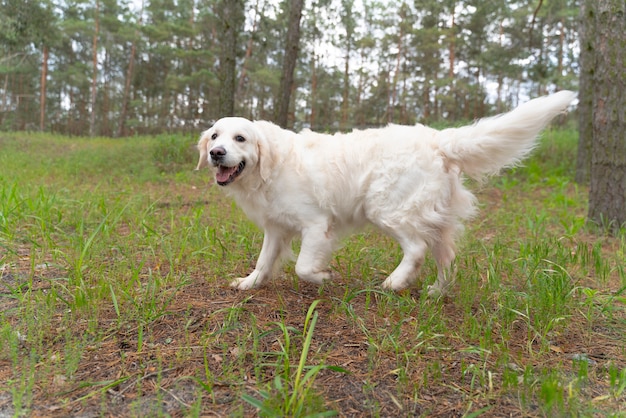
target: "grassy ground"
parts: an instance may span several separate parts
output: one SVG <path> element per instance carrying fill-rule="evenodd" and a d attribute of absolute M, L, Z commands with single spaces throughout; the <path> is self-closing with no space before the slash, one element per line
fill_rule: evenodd
<path fill-rule="evenodd" d="M 480 215 L 468 225 L 458 258 L 458 282 L 451 297 L 438 301 L 429 300 L 422 290 L 435 279 L 434 263 L 427 261 L 417 288 L 397 294 L 382 291 L 378 286 L 402 256 L 395 242 L 370 229 L 351 238 L 331 262 L 338 279 L 320 288 L 296 281 L 292 264 L 265 288 L 248 292 L 232 291 L 226 283 L 252 270 L 263 236 L 209 180 L 208 173 L 195 173 L 194 138 L 162 137 L 124 140 L 65 138 L 44 135 L 0 134 L 0 416 L 330 416 L 626 416 L 626 274 L 624 268 L 626 236 L 608 237 L 603 230 L 585 224 L 587 189 L 572 182 L 577 134 L 569 131 L 551 131 L 544 136 L 543 145 L 525 167 L 507 173 L 488 184 L 473 186 L 482 205 Z"/>

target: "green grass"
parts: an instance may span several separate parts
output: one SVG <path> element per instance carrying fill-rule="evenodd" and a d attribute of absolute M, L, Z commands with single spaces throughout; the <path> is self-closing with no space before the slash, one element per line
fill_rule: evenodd
<path fill-rule="evenodd" d="M 626 416 L 626 275 L 624 267 L 626 235 L 607 236 L 602 228 L 585 223 L 587 189 L 572 182 L 577 137 L 575 131 L 547 131 L 540 147 L 524 166 L 507 172 L 484 185 L 472 185 L 481 203 L 480 215 L 468 225 L 458 253 L 458 280 L 452 296 L 441 301 L 430 300 L 422 291 L 436 276 L 434 263 L 428 258 L 417 288 L 397 294 L 381 290 L 379 284 L 402 258 L 394 241 L 370 229 L 350 238 L 331 262 L 338 279 L 319 288 L 297 280 L 291 263 L 266 288 L 249 292 L 232 291 L 226 283 L 252 270 L 264 236 L 217 187 L 209 187 L 208 173 L 195 173 L 195 138 L 168 136 L 119 140 L 74 138 L 35 134 L 0 134 L 0 415 L 41 415 L 200 416 L 212 413 L 223 416 L 505 416 Z"/>

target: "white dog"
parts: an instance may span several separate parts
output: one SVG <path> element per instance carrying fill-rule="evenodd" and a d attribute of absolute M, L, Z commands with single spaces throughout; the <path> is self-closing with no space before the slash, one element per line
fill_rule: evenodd
<path fill-rule="evenodd" d="M 384 128 L 355 131 L 345 134 L 326 135 L 305 131 L 297 134 L 267 122 L 232 117 L 220 119 L 201 136 L 198 146 L 200 155 L 198 169 L 208 165 L 215 169 L 215 180 L 265 233 L 262 248 L 254 271 L 246 277 L 236 279 L 230 285 L 242 290 L 261 286 L 274 272 L 282 260 L 291 255 L 291 240 L 300 235 L 303 243 L 294 269 L 301 279 L 318 284 L 330 279 L 329 260 L 339 241 L 349 233 L 370 222 L 398 241 L 404 253 L 402 261 L 382 284 L 384 288 L 396 290 L 407 289 L 415 280 L 426 253 L 430 247 L 438 268 L 438 279 L 429 289 L 430 295 L 439 295 L 445 292 L 453 281 L 452 263 L 455 257 L 455 240 L 463 229 L 462 222 L 475 214 L 475 196 L 463 186 L 464 174 L 479 180 L 520 162 L 535 146 L 538 134 L 555 116 L 565 111 L 576 95 L 572 92 L 562 91 L 553 95 L 535 99 L 505 114 L 479 121 L 473 125 L 439 131 L 421 125 L 411 126 L 390 125 Z"/>

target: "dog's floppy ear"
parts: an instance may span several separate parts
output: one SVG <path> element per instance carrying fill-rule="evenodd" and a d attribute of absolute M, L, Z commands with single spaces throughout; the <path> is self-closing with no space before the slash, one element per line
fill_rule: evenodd
<path fill-rule="evenodd" d="M 201 136 L 197 146 L 199 153 L 199 158 L 197 166 L 195 170 L 199 170 L 204 167 L 208 165 L 208 159 L 207 144 L 209 140 L 208 130 L 203 132 Z"/>
<path fill-rule="evenodd" d="M 271 136 L 274 125 L 264 121 L 255 121 L 255 126 L 258 131 L 258 138 L 257 143 L 259 159 L 259 167 L 261 179 L 264 181 L 268 180 L 275 165 L 275 151 L 272 149 L 269 137 Z"/>

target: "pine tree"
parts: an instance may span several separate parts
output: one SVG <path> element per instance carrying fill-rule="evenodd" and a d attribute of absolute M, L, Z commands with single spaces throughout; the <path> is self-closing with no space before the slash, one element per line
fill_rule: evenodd
<path fill-rule="evenodd" d="M 626 224 L 626 154 L 626 97 L 623 93 L 626 88 L 626 5 L 623 0 L 595 0 L 594 29 L 595 37 L 594 48 L 595 68 L 593 82 L 593 134 L 590 178 L 589 217 L 592 221 L 609 226 L 613 232 Z"/>
<path fill-rule="evenodd" d="M 289 11 L 288 28 L 286 36 L 281 79 L 280 84 L 279 95 L 277 99 L 275 117 L 275 122 L 282 127 L 287 127 L 288 123 L 289 109 L 291 99 L 291 95 L 294 84 L 294 74 L 300 46 L 300 26 L 304 4 L 304 0 L 294 0 L 289 2 Z"/>
<path fill-rule="evenodd" d="M 237 78 L 236 65 L 237 54 L 239 46 L 239 35 L 242 31 L 244 20 L 244 0 L 220 0 L 216 7 L 219 18 L 220 49 L 219 56 L 219 79 L 220 83 L 219 94 L 219 112 L 220 116 L 233 116 L 235 109 L 236 82 Z"/>

